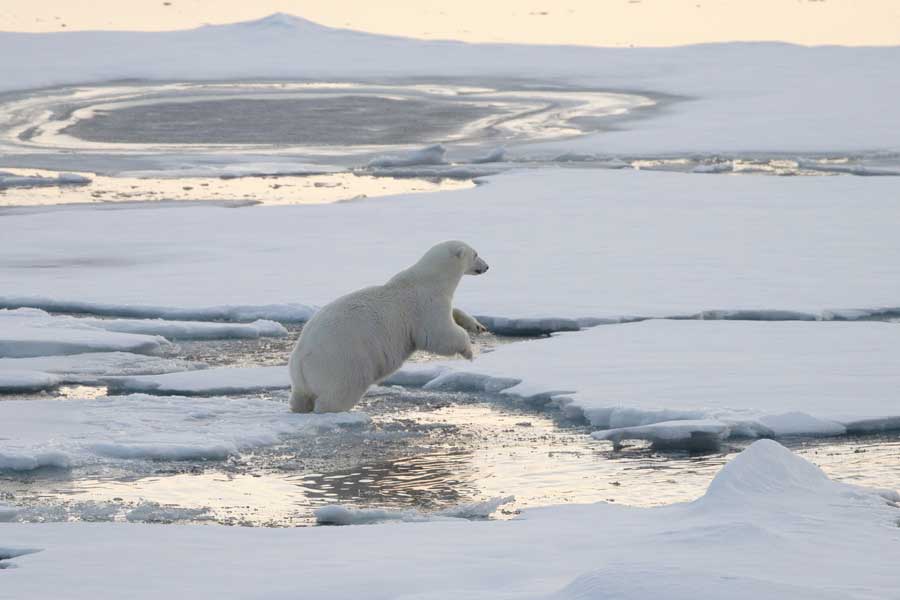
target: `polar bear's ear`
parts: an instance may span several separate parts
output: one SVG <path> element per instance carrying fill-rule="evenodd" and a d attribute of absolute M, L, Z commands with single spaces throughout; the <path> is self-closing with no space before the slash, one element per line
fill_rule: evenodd
<path fill-rule="evenodd" d="M 458 246 L 460 247 L 456 247 L 453 251 L 453 255 L 457 258 L 462 258 L 465 251 L 465 248 Z"/>

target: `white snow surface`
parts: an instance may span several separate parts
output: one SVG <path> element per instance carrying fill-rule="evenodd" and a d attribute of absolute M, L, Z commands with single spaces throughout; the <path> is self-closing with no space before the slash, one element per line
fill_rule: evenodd
<path fill-rule="evenodd" d="M 582 416 L 603 431 L 594 435 L 602 440 L 645 439 L 664 444 L 699 436 L 781 436 L 793 434 L 826 435 L 900 428 L 900 374 L 895 361 L 900 352 L 898 324 L 877 322 L 766 322 L 653 320 L 637 323 L 596 327 L 585 331 L 558 334 L 549 339 L 505 345 L 477 357 L 473 363 L 447 362 L 421 367 L 419 374 L 428 389 L 501 392 L 539 403 L 548 403 L 573 416 Z"/>
<path fill-rule="evenodd" d="M 533 79 L 536 73 L 555 84 L 562 80 L 584 89 L 635 90 L 668 98 L 669 106 L 649 119 L 627 121 L 627 126 L 564 144 L 566 150 L 630 153 L 781 151 L 790 152 L 884 150 L 900 149 L 900 110 L 894 100 L 900 95 L 900 78 L 895 76 L 900 53 L 899 47 L 803 47 L 780 43 L 726 43 L 667 48 L 603 48 L 485 44 L 413 40 L 324 27 L 297 17 L 277 14 L 257 21 L 171 32 L 116 32 L 0 33 L 0 55 L 20 57 L 0 64 L 0 91 L 133 78 L 171 81 L 282 78 L 329 81 L 364 80 L 410 77 L 463 78 L 468 82 L 494 78 Z"/>
<path fill-rule="evenodd" d="M 257 318 L 308 318 L 314 309 L 354 289 L 383 282 L 415 261 L 436 242 L 455 238 L 469 241 L 492 267 L 485 276 L 464 278 L 455 296 L 456 304 L 473 314 L 509 318 L 588 318 L 706 314 L 711 318 L 826 318 L 854 308 L 858 314 L 900 307 L 900 251 L 895 224 L 900 221 L 900 201 L 892 178 L 702 176 L 677 173 L 559 169 L 505 173 L 469 190 L 373 199 L 358 203 L 240 210 L 213 207 L 147 208 L 137 220 L 130 211 L 65 211 L 3 215 L 4 234 L 0 239 L 0 306 L 35 306 L 52 310 L 85 310 L 121 316 L 247 320 Z"/>
<path fill-rule="evenodd" d="M 897 598 L 895 556 L 900 541 L 899 512 L 878 492 L 831 481 L 816 467 L 774 442 L 761 439 L 724 466 L 703 497 L 694 502 L 653 508 L 631 508 L 612 504 L 574 505 L 528 510 L 512 521 L 391 523 L 358 527 L 272 528 L 91 523 L 1 524 L 0 533 L 6 545 L 42 550 L 13 560 L 18 568 L 4 571 L 1 598 L 57 597 L 61 589 L 73 600 L 102 597 L 155 598 L 181 595 L 186 588 L 196 600 L 233 596 L 262 598 L 409 599 L 464 598 L 518 600 L 594 598 L 690 600 L 699 597 L 795 600 Z M 146 578 L 147 572 L 166 573 L 165 577 Z"/>
<path fill-rule="evenodd" d="M 370 421 L 365 413 L 339 413 L 324 415 L 291 413 L 285 404 L 276 401 L 247 398 L 196 398 L 134 394 L 76 401 L 52 400 L 12 400 L 0 402 L 0 469 L 30 470 L 46 466 L 70 467 L 102 461 L 138 459 L 161 460 L 178 460 L 223 459 L 244 450 L 276 444 L 291 437 L 315 435 L 336 427 L 365 425 Z"/>

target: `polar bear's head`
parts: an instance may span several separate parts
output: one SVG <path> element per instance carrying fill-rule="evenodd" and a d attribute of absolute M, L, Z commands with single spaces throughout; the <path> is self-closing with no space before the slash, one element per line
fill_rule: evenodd
<path fill-rule="evenodd" d="M 454 272 L 459 275 L 479 275 L 488 270 L 489 266 L 472 247 L 461 241 L 452 240 L 438 244 L 430 249 L 423 257 L 420 262 L 432 268 L 436 268 L 445 272 Z"/>

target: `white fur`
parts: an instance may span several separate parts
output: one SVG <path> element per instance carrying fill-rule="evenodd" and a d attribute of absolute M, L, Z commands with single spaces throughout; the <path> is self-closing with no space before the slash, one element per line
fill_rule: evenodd
<path fill-rule="evenodd" d="M 489 267 L 469 245 L 458 241 L 448 241 L 434 246 L 414 265 L 396 275 L 384 285 L 362 289 L 337 299 L 319 310 L 304 327 L 290 358 L 289 367 L 292 384 L 291 409 L 295 412 L 336 412 L 350 410 L 370 386 L 396 371 L 415 350 L 423 350 L 446 356 L 458 354 L 471 360 L 473 355 L 467 330 L 477 332 L 486 330 L 477 320 L 458 309 L 452 309 L 452 297 L 463 274 L 481 274 Z"/>

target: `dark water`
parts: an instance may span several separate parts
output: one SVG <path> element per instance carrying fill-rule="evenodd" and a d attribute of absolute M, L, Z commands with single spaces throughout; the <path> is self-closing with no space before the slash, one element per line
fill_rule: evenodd
<path fill-rule="evenodd" d="M 361 145 L 412 144 L 441 141 L 467 123 L 491 114 L 492 110 L 471 104 L 359 95 L 343 95 L 338 97 L 281 99 L 229 99 L 163 103 L 127 107 L 95 114 L 92 118 L 81 120 L 63 130 L 67 134 L 84 140 L 111 143 L 174 144 L 272 144 L 330 146 Z"/>

